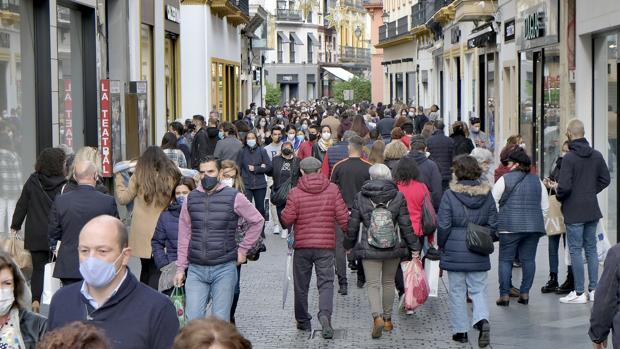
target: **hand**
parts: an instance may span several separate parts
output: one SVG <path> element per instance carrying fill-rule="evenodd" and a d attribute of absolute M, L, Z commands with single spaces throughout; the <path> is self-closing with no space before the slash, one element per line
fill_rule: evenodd
<path fill-rule="evenodd" d="M 602 349 L 607 347 L 607 340 L 604 340 L 603 342 L 596 344 L 598 343 L 593 343 L 593 348 L 596 349 Z"/>
<path fill-rule="evenodd" d="M 238 252 L 237 266 L 238 265 L 240 265 L 246 262 L 247 260 L 247 259 L 246 255 L 240 252 Z"/>
<path fill-rule="evenodd" d="M 412 251 L 412 258 L 417 259 L 421 258 L 420 257 L 420 252 L 418 251 Z"/>
<path fill-rule="evenodd" d="M 177 273 L 175 276 L 174 282 L 174 286 L 177 287 L 182 287 L 184 283 L 185 274 L 183 273 Z"/>
<path fill-rule="evenodd" d="M 12 229 L 11 228 L 11 233 L 12 235 L 10 236 L 17 236 L 19 234 L 20 230 Z"/>
<path fill-rule="evenodd" d="M 248 165 L 248 168 L 250 172 L 254 172 L 255 168 L 253 165 Z"/>

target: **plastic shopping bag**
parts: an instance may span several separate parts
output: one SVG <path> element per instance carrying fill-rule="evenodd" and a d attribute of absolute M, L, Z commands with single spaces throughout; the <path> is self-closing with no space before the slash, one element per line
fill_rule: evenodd
<path fill-rule="evenodd" d="M 428 283 L 429 293 L 429 297 L 438 297 L 439 281 L 440 275 L 439 260 L 432 260 L 428 259 L 425 259 L 424 268 L 426 279 Z"/>
<path fill-rule="evenodd" d="M 160 269 L 161 273 L 158 284 L 158 291 L 160 292 L 168 290 L 174 286 L 174 279 L 176 275 L 176 261 L 168 264 Z"/>
<path fill-rule="evenodd" d="M 53 296 L 57 290 L 61 288 L 61 280 L 53 277 L 53 274 L 55 266 L 55 262 L 50 262 L 52 263 L 47 263 L 44 267 L 44 274 L 43 291 L 41 299 L 41 304 L 50 304 Z"/>
<path fill-rule="evenodd" d="M 425 302 L 429 295 L 429 290 L 424 271 L 423 270 L 421 261 L 415 257 L 412 261 L 406 261 L 401 263 L 401 267 L 403 271 L 403 277 L 405 288 L 403 307 L 407 310 L 414 310 Z"/>
<path fill-rule="evenodd" d="M 597 248 L 598 260 L 600 264 L 604 263 L 606 256 L 608 252 L 611 247 L 611 244 L 608 238 L 605 230 L 604 225 L 602 220 L 600 220 L 597 226 L 596 236 L 597 240 Z"/>
<path fill-rule="evenodd" d="M 170 299 L 174 306 L 177 313 L 177 317 L 179 322 L 180 328 L 184 327 L 187 321 L 185 310 L 185 294 L 183 288 L 175 287 L 170 297 Z"/>

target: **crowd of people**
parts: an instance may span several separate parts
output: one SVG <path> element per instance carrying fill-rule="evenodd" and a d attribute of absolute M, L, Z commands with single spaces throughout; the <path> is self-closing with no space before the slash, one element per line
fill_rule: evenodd
<path fill-rule="evenodd" d="M 479 331 L 478 344 L 481 349 L 490 345 L 491 321 L 487 301 L 488 273 L 491 268 L 490 253 L 473 247 L 470 237 L 482 233 L 499 242 L 498 295 L 497 306 L 509 306 L 512 296 L 522 305 L 528 305 L 535 273 L 538 242 L 546 234 L 545 221 L 551 197 L 561 203 L 566 234 L 549 236 L 549 281 L 540 291 L 565 295 L 558 300 L 569 305 L 595 301 L 590 335 L 595 347 L 605 345 L 614 321 L 619 279 L 616 248 L 612 248 L 599 286 L 595 228 L 602 217 L 596 197 L 611 181 L 603 156 L 586 142 L 583 122 L 571 120 L 566 127 L 566 140 L 551 175 L 542 181 L 521 137 L 512 135 L 497 155 L 501 163 L 495 164 L 495 145 L 484 132 L 480 118 L 454 122 L 449 131 L 436 104 L 429 109 L 399 103 L 339 105 L 322 100 L 310 102 L 294 101 L 281 107 L 262 108 L 252 105 L 234 121 L 225 121 L 217 112 L 171 123 L 159 146 L 150 146 L 138 158 L 115 164 L 113 181 L 102 182 L 98 150 L 88 147 L 70 155 L 57 148 L 42 150 L 17 202 L 11 225 L 13 235 L 23 235 L 33 261 L 30 287 L 12 256 L 0 253 L 0 325 L 1 348 L 50 348 L 73 347 L 68 343 L 89 342 L 93 348 L 186 348 L 217 343 L 223 348 L 250 348 L 252 344 L 235 329 L 235 311 L 241 294 L 241 267 L 266 252 L 267 232 L 288 239 L 293 253 L 294 313 L 299 331 L 312 330 L 307 296 L 314 267 L 319 293 L 318 319 L 324 339 L 333 338 L 332 316 L 336 278 L 339 296 L 348 296 L 348 269 L 355 270 L 357 287 L 366 288 L 371 312 L 370 336 L 376 339 L 393 329 L 394 298 L 405 293 L 401 261 L 423 258 L 439 250 L 440 268 L 447 273 L 452 340 L 465 343 L 472 327 Z M 45 265 L 55 259 L 54 275 L 63 284 L 50 301 L 48 319 L 38 314 L 42 303 Z M 562 235 L 570 253 L 569 279 L 561 286 L 558 281 L 558 251 Z M 182 287 L 185 297 L 184 314 L 180 314 L 168 297 Z M 436 231 L 427 232 L 424 222 L 425 209 L 437 216 Z M 127 268 L 131 256 L 141 259 L 139 280 Z M 521 267 L 524 275 L 518 288 L 512 283 L 512 268 Z M 586 255 L 589 283 L 585 286 L 583 251 Z M 473 314 L 469 316 L 467 302 L 473 303 Z M 180 330 L 185 315 L 190 322 Z M 18 330 L 9 335 L 7 324 Z M 120 216 L 117 205 L 126 207 Z"/>

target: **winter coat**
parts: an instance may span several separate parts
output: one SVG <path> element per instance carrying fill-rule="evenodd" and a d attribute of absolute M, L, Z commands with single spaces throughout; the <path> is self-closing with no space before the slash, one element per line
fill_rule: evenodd
<path fill-rule="evenodd" d="M 294 249 L 314 248 L 321 249 L 336 249 L 336 228 L 334 224 L 338 224 L 343 232 L 347 232 L 348 214 L 347 207 L 337 186 L 329 181 L 326 177 L 319 173 L 303 175 L 297 186 L 290 191 L 285 208 L 282 212 L 281 221 L 287 227 L 295 226 L 295 236 Z"/>
<path fill-rule="evenodd" d="M 601 153 L 591 147 L 585 138 L 574 140 L 569 143 L 569 152 L 563 158 L 560 173 L 560 180 L 558 184 L 556 195 L 557 200 L 562 203 L 562 210 L 565 224 L 574 224 L 591 222 L 602 218 L 602 214 L 598 204 L 597 195 L 610 184 L 610 173 L 606 163 Z"/>
<path fill-rule="evenodd" d="M 439 209 L 439 206 L 443 192 L 442 182 L 442 178 L 437 165 L 435 162 L 427 158 L 426 154 L 418 151 L 412 151 L 406 156 L 413 158 L 417 163 L 420 174 L 420 181 L 426 184 L 431 196 L 431 200 L 436 211 Z"/>
<path fill-rule="evenodd" d="M 468 138 L 461 134 L 453 134 L 449 137 L 454 141 L 454 157 L 465 154 L 468 156 L 475 147 L 471 139 Z"/>
<path fill-rule="evenodd" d="M 442 130 L 436 130 L 433 134 L 427 141 L 427 149 L 430 154 L 429 158 L 435 162 L 439 168 L 443 181 L 449 181 L 452 177 L 452 169 L 451 171 L 455 145 L 453 140 L 445 135 Z"/>
<path fill-rule="evenodd" d="M 311 156 L 315 157 L 316 158 L 320 161 L 323 162 L 325 155 L 328 152 L 326 151 L 322 151 L 318 143 L 319 142 L 317 142 L 313 144 L 312 148 L 312 152 Z"/>
<path fill-rule="evenodd" d="M 334 165 L 330 180 L 338 186 L 348 208 L 352 208 L 356 196 L 360 191 L 364 183 L 370 179 L 369 170 L 372 164 L 361 158 L 347 158 Z"/>
<path fill-rule="evenodd" d="M 316 143 L 313 141 L 306 140 L 308 141 L 305 141 L 301 144 L 297 153 L 297 157 L 301 160 L 305 159 L 304 158 L 312 156 L 312 152 L 313 146 Z"/>
<path fill-rule="evenodd" d="M 117 174 L 115 181 L 115 191 L 118 204 L 122 205 L 126 205 L 133 202 L 134 206 L 132 213 L 131 225 L 129 237 L 129 246 L 131 247 L 133 256 L 145 259 L 150 259 L 152 255 L 151 242 L 160 214 L 167 208 L 167 205 L 163 206 L 156 205 L 159 202 L 169 202 L 170 198 L 170 193 L 157 193 L 158 198 L 153 198 L 150 204 L 147 204 L 140 190 L 135 175 L 130 178 L 128 186 L 124 186 L 121 174 Z"/>
<path fill-rule="evenodd" d="M 198 169 L 200 160 L 208 155 L 209 139 L 205 128 L 200 128 L 195 134 L 193 138 L 191 146 L 190 159 L 190 164 L 193 169 Z"/>
<path fill-rule="evenodd" d="M 54 278 L 65 279 L 81 279 L 82 277 L 79 271 L 79 259 L 78 250 L 79 236 L 82 229 L 91 219 L 101 215 L 109 215 L 119 218 L 115 198 L 99 192 L 93 187 L 89 185 L 80 185 L 75 190 L 57 197 L 50 211 L 48 229 L 49 246 L 55 247 L 57 242 L 61 241 L 53 274 Z"/>
<path fill-rule="evenodd" d="M 272 190 L 278 190 L 280 187 L 289 177 L 285 178 L 282 177 L 282 169 L 285 163 L 289 163 L 290 169 L 291 181 L 292 187 L 296 186 L 299 178 L 302 176 L 300 170 L 300 160 L 298 157 L 294 157 L 291 159 L 285 159 L 280 155 L 273 158 L 272 166 L 269 172 L 266 173 L 273 178 L 273 186 Z"/>
<path fill-rule="evenodd" d="M 596 296 L 592 308 L 590 320 L 589 336 L 592 341 L 596 343 L 600 343 L 607 339 L 611 330 L 612 330 L 614 348 L 617 349 L 620 344 L 620 310 L 619 306 L 620 302 L 620 245 L 614 245 L 608 252 L 604 264 L 603 272 L 596 288 Z"/>
<path fill-rule="evenodd" d="M 476 272 L 487 271 L 491 268 L 489 256 L 474 253 L 469 251 L 466 245 L 467 224 L 472 223 L 489 227 L 492 231 L 496 231 L 497 217 L 496 204 L 490 192 L 491 187 L 478 181 L 454 181 L 450 183 L 450 188 L 443 196 L 438 214 L 438 226 L 437 239 L 441 254 L 440 269 L 457 272 Z"/>
<path fill-rule="evenodd" d="M 398 183 L 398 189 L 403 195 L 406 201 L 411 222 L 415 236 L 423 236 L 422 225 L 422 209 L 425 196 L 430 194 L 426 185 L 419 181 L 413 180 L 406 184 Z"/>
<path fill-rule="evenodd" d="M 372 180 L 365 183 L 360 192 L 356 195 L 349 219 L 348 230 L 343 243 L 346 250 L 353 249 L 353 254 L 356 259 L 390 259 L 407 257 L 410 251 L 419 251 L 421 247 L 419 239 L 413 233 L 405 198 L 398 190 L 394 182 L 386 180 Z M 368 244 L 368 228 L 370 224 L 371 215 L 374 208 L 373 204 L 387 204 L 387 209 L 391 212 L 394 223 L 399 229 L 401 243 L 390 249 L 378 249 Z M 360 227 L 361 223 L 363 226 L 360 234 Z"/>
<path fill-rule="evenodd" d="M 221 160 L 231 160 L 235 161 L 239 153 L 243 147 L 243 143 L 233 136 L 230 136 L 218 141 L 214 151 L 214 156 L 219 158 Z"/>
<path fill-rule="evenodd" d="M 159 270 L 177 259 L 178 237 L 179 217 L 181 205 L 173 201 L 164 212 L 162 212 L 157 223 L 153 237 L 151 241 L 152 251 L 154 262 Z"/>
<path fill-rule="evenodd" d="M 328 178 L 331 176 L 331 173 L 335 164 L 344 159 L 348 158 L 348 142 L 342 141 L 334 144 L 329 148 L 325 154 L 322 164 L 321 173 Z"/>
<path fill-rule="evenodd" d="M 427 116 L 423 114 L 420 114 L 415 116 L 414 121 L 415 128 L 417 133 L 420 134 L 422 133 L 422 128 L 423 130 L 424 126 L 429 120 Z"/>
<path fill-rule="evenodd" d="M 188 168 L 192 168 L 190 167 L 191 155 L 191 151 L 190 147 L 187 143 L 186 139 L 183 137 L 179 137 L 176 144 L 178 149 L 182 151 L 184 155 L 187 162 Z M 215 145 L 214 143 L 213 148 Z"/>
<path fill-rule="evenodd" d="M 395 122 L 395 119 L 391 117 L 384 117 L 384 118 L 378 121 L 376 127 L 376 129 L 380 134 L 383 139 L 388 139 L 388 141 L 391 137 L 391 133 Z"/>
<path fill-rule="evenodd" d="M 267 184 L 265 177 L 265 174 L 271 171 L 272 164 L 265 149 L 258 146 L 251 148 L 248 146 L 244 146 L 238 154 L 237 159 L 237 164 L 241 170 L 241 175 L 245 188 L 250 190 L 266 188 Z M 254 172 L 249 170 L 250 165 L 254 166 Z"/>
<path fill-rule="evenodd" d="M 34 172 L 28 179 L 24 185 L 20 196 L 16 204 L 15 210 L 12 218 L 11 229 L 20 230 L 25 219 L 25 249 L 32 251 L 49 251 L 48 228 L 48 223 L 49 213 L 54 200 L 60 193 L 63 187 L 66 183 L 66 178 L 62 176 L 49 177 L 40 173 Z"/>
<path fill-rule="evenodd" d="M 496 201 L 499 206 L 497 228 L 499 232 L 526 233 L 545 233 L 545 228 L 543 210 L 546 211 L 548 207 L 541 207 L 541 201 L 542 195 L 547 195 L 546 189 L 543 188 L 540 180 L 537 176 L 514 170 L 501 177 L 499 185 L 503 181 L 504 189 L 500 197 L 498 189 L 501 190 L 501 186 L 496 186 L 493 192 L 496 193 Z M 527 216 L 527 220 L 522 218 Z"/>
<path fill-rule="evenodd" d="M 25 349 L 35 349 L 37 345 L 41 340 L 47 331 L 47 319 L 41 315 L 35 313 L 24 309 L 19 309 L 19 324 L 20 330 L 25 347 Z"/>

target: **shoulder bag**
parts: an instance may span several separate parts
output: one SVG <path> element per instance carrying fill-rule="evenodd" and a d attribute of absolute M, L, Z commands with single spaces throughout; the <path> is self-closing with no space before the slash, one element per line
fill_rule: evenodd
<path fill-rule="evenodd" d="M 469 220 L 468 209 L 464 205 L 463 207 L 466 217 L 467 222 L 466 245 L 469 251 L 475 253 L 482 255 L 489 255 L 494 252 L 494 248 L 491 228 L 472 223 Z"/>

